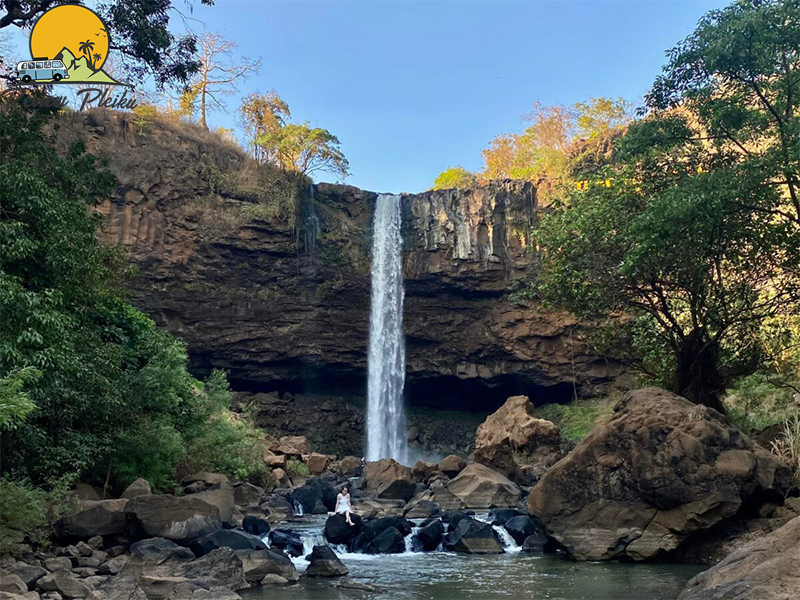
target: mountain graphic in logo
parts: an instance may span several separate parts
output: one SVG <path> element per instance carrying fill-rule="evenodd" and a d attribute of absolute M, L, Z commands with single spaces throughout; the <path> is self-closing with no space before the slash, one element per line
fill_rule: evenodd
<path fill-rule="evenodd" d="M 69 49 L 65 47 L 53 58 L 62 61 L 67 71 L 70 84 L 77 83 L 95 83 L 113 85 L 122 85 L 101 69 L 96 70 L 91 67 L 87 57 L 82 55 L 76 58 Z"/>
<path fill-rule="evenodd" d="M 108 57 L 110 46 L 110 33 L 101 18 L 91 10 L 81 5 L 65 4 L 48 10 L 36 22 L 30 36 L 31 59 L 17 63 L 17 79 L 24 83 L 128 85 L 118 81 L 103 69 Z"/>

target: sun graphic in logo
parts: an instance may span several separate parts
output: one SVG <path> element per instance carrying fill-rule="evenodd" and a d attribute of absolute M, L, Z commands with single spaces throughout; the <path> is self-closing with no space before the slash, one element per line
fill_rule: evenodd
<path fill-rule="evenodd" d="M 39 18 L 34 27 L 30 37 L 30 48 L 32 61 L 24 61 L 18 64 L 18 77 L 25 82 L 31 81 L 53 83 L 94 83 L 110 85 L 122 85 L 102 70 L 109 54 L 110 36 L 108 29 L 100 17 L 90 9 L 79 5 L 62 5 L 51 9 Z"/>

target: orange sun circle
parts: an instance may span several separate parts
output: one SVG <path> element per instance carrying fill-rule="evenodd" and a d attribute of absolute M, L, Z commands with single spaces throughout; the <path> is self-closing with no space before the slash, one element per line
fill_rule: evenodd
<path fill-rule="evenodd" d="M 49 10 L 36 22 L 30 37 L 30 47 L 32 58 L 54 59 L 65 47 L 75 58 L 86 57 L 90 67 L 97 72 L 107 60 L 109 45 L 109 36 L 105 25 L 98 15 L 86 7 L 75 5 L 62 5 Z"/>

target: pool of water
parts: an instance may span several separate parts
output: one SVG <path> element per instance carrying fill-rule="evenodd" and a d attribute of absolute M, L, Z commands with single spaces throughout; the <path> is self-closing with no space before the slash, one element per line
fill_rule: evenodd
<path fill-rule="evenodd" d="M 506 554 L 481 556 L 442 552 L 421 553 L 408 551 L 402 554 L 386 555 L 364 555 L 344 552 L 341 548 L 334 548 L 354 580 L 382 588 L 380 593 L 338 588 L 336 579 L 320 580 L 302 578 L 298 584 L 282 587 L 272 586 L 239 592 L 247 600 L 268 599 L 312 600 L 378 598 L 411 600 L 510 599 L 595 600 L 674 600 L 689 579 L 705 567 L 692 565 L 610 563 L 579 563 L 554 555 L 521 553 L 517 547 L 507 546 Z M 324 517 L 305 517 L 302 522 L 287 524 L 288 528 L 303 532 L 309 552 L 314 543 L 324 543 L 321 536 Z M 301 574 L 308 563 L 299 557 L 295 562 Z"/>

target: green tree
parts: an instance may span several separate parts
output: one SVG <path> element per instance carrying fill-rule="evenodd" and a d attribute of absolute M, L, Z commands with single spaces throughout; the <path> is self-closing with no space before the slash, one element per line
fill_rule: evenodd
<path fill-rule="evenodd" d="M 435 178 L 433 188 L 435 189 L 468 188 L 474 186 L 477 182 L 477 178 L 475 174 L 468 171 L 459 165 L 453 167 L 449 167 Z"/>
<path fill-rule="evenodd" d="M 276 164 L 278 158 L 274 154 L 274 148 L 267 148 L 257 142 L 261 138 L 274 136 L 285 126 L 291 116 L 289 105 L 272 90 L 265 93 L 251 93 L 244 98 L 239 109 L 239 119 L 244 129 L 246 138 L 250 146 L 253 157 L 259 162 Z"/>
<path fill-rule="evenodd" d="M 228 416 L 230 399 L 222 374 L 215 374 L 205 387 L 188 373 L 186 349 L 182 343 L 156 328 L 152 320 L 129 304 L 123 293 L 127 270 L 118 249 L 103 246 L 96 236 L 101 217 L 91 207 L 111 194 L 115 179 L 77 145 L 61 156 L 46 131 L 58 130 L 58 119 L 9 109 L 0 111 L 0 315 L 0 419 L 2 423 L 2 472 L 17 481 L 52 486 L 79 476 L 119 488 L 139 476 L 151 477 L 159 489 L 170 489 L 179 463 L 194 464 L 186 448 L 217 430 L 216 421 Z M 222 454 L 253 456 L 248 449 L 260 434 L 248 426 L 220 440 L 215 449 Z M 263 464 L 250 460 L 230 475 L 255 476 L 264 469 Z"/>
<path fill-rule="evenodd" d="M 288 171 L 293 171 L 303 176 L 318 172 L 330 172 L 343 179 L 349 175 L 349 163 L 342 152 L 338 138 L 325 129 L 312 127 L 307 123 L 301 124 L 288 124 L 275 131 L 263 135 L 258 139 L 258 143 L 268 155 L 274 156 L 276 165 Z"/>
<path fill-rule="evenodd" d="M 795 201 L 798 164 L 797 82 L 800 51 L 800 5 L 793 1 L 741 2 L 703 17 L 695 33 L 670 52 L 670 62 L 648 96 L 650 116 L 631 126 L 618 142 L 612 163 L 604 175 L 616 183 L 611 187 L 593 186 L 586 192 L 573 192 L 567 204 L 543 218 L 537 232 L 542 251 L 537 291 L 547 302 L 588 316 L 611 315 L 623 310 L 648 321 L 657 346 L 667 355 L 665 381 L 677 393 L 722 410 L 719 397 L 732 378 L 753 371 L 765 357 L 759 329 L 766 320 L 796 313 L 800 296 L 800 232 Z"/>

